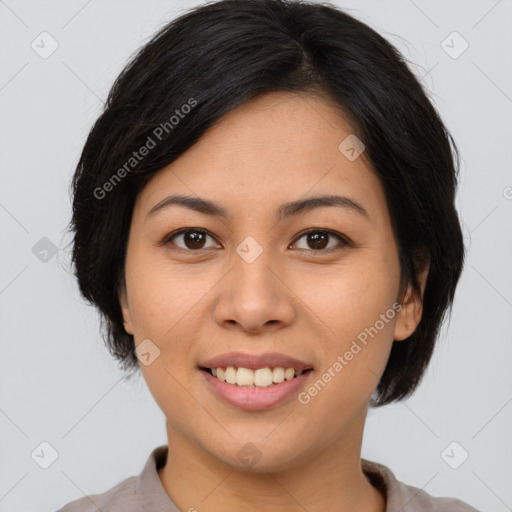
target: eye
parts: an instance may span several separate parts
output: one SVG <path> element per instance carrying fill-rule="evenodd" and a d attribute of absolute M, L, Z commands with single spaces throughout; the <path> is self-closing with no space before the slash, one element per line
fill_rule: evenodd
<path fill-rule="evenodd" d="M 164 246 L 171 244 L 184 251 L 192 252 L 215 247 L 215 245 L 206 246 L 205 243 L 208 238 L 215 241 L 214 237 L 206 230 L 199 228 L 185 228 L 169 234 L 157 245 Z M 305 239 L 306 247 L 297 247 L 301 250 L 318 251 L 328 252 L 338 245 L 345 246 L 350 245 L 350 241 L 344 236 L 339 233 L 330 230 L 316 229 L 311 229 L 300 234 L 296 242 L 291 245 L 296 245 L 301 239 Z M 338 244 L 329 244 L 334 239 L 338 239 Z"/>
<path fill-rule="evenodd" d="M 185 250 L 195 251 L 212 247 L 205 246 L 205 242 L 209 236 L 213 240 L 215 239 L 205 230 L 198 228 L 186 228 L 170 234 L 165 237 L 161 242 L 161 245 L 166 245 L 175 239 L 180 240 L 183 245 L 178 244 L 180 243 L 171 242 L 179 248 Z"/>
<path fill-rule="evenodd" d="M 336 246 L 336 244 L 329 246 L 328 245 L 332 238 L 336 238 L 340 241 L 342 246 L 350 245 L 347 238 L 340 234 L 330 230 L 311 229 L 306 232 L 302 233 L 298 240 L 305 238 L 307 247 L 299 247 L 299 249 L 304 250 L 312 249 L 314 251 L 329 250 Z"/>

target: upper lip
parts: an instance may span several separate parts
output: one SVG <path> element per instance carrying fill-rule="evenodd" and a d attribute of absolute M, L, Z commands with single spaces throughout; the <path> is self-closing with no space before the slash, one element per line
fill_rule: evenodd
<path fill-rule="evenodd" d="M 256 369 L 268 367 L 274 367 L 293 368 L 297 370 L 303 370 L 312 369 L 312 366 L 293 357 L 278 353 L 268 353 L 252 354 L 240 352 L 229 352 L 231 353 L 222 354 L 209 359 L 200 364 L 200 367 L 207 368 L 225 368 L 229 366 Z"/>

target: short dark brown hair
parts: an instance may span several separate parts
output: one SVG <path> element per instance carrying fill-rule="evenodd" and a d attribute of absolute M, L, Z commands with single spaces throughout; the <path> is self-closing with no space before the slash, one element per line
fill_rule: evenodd
<path fill-rule="evenodd" d="M 383 184 L 399 254 L 402 282 L 420 293 L 418 273 L 427 259 L 430 269 L 424 294 L 422 320 L 407 341 L 394 342 L 388 362 L 370 404 L 375 407 L 408 397 L 419 384 L 431 357 L 446 312 L 451 306 L 464 261 L 464 247 L 460 224 L 454 204 L 460 156 L 453 140 L 420 83 L 396 48 L 369 26 L 328 3 L 287 0 L 222 0 L 197 7 L 164 26 L 130 61 L 113 84 L 103 112 L 90 131 L 72 181 L 73 207 L 69 228 L 73 233 L 72 262 L 82 295 L 99 309 L 108 348 L 124 370 L 138 370 L 133 337 L 125 332 L 119 298 L 120 287 L 124 285 L 124 264 L 131 218 L 136 197 L 156 172 L 173 162 L 225 114 L 250 99 L 272 91 L 315 92 L 325 95 L 346 114 L 356 135 L 365 144 L 365 154 Z M 134 151 L 148 144 L 150 138 L 159 140 L 143 159 L 132 160 Z"/>

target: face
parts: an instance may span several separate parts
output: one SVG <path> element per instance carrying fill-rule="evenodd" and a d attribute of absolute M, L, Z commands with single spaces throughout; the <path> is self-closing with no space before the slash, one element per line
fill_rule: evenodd
<path fill-rule="evenodd" d="M 400 270 L 396 245 L 382 185 L 363 154 L 356 158 L 359 148 L 345 139 L 354 132 L 338 111 L 326 99 L 306 94 L 270 93 L 246 103 L 224 117 L 175 162 L 158 172 L 137 197 L 132 219 L 125 268 L 126 287 L 120 297 L 127 330 L 146 354 L 140 368 L 151 392 L 166 417 L 169 433 L 208 457 L 235 467 L 243 467 L 239 451 L 250 441 L 262 457 L 257 470 L 274 470 L 300 464 L 344 439 L 349 442 L 360 435 L 369 400 L 383 372 L 394 340 L 402 340 L 410 335 L 420 320 L 421 306 L 410 290 L 400 310 Z M 240 388 L 223 382 L 201 369 L 212 358 L 235 351 L 252 356 L 276 352 L 303 362 L 311 369 L 295 379 L 272 387 L 288 386 L 291 390 L 274 405 L 268 405 L 269 390 Z M 209 209 L 161 202 L 173 194 L 211 201 L 224 215 Z M 302 203 L 309 198 L 331 195 L 331 202 Z M 239 406 L 233 387 L 243 394 Z M 219 385 L 230 390 L 218 394 Z M 299 207 L 283 207 L 298 201 Z M 253 399 L 256 393 L 267 398 Z"/>

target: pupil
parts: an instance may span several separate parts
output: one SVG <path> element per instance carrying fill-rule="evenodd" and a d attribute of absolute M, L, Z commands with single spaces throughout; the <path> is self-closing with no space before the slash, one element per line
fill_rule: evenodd
<path fill-rule="evenodd" d="M 189 232 L 185 234 L 185 244 L 186 244 L 188 248 L 195 249 L 200 249 L 204 240 L 204 233 L 196 232 Z"/>
<path fill-rule="evenodd" d="M 327 244 L 328 236 L 326 233 L 320 232 L 313 232 L 315 233 L 310 233 L 308 236 L 308 242 L 311 242 L 311 245 L 313 249 L 320 249 L 324 248 Z"/>

